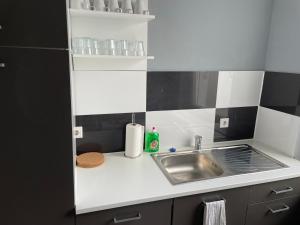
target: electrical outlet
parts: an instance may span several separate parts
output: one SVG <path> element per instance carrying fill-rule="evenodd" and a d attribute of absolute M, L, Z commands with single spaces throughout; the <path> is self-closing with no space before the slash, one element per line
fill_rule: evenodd
<path fill-rule="evenodd" d="M 83 127 L 75 127 L 74 130 L 74 135 L 75 139 L 78 139 L 83 138 Z"/>
<path fill-rule="evenodd" d="M 229 118 L 221 118 L 220 121 L 220 128 L 228 128 L 229 126 Z"/>

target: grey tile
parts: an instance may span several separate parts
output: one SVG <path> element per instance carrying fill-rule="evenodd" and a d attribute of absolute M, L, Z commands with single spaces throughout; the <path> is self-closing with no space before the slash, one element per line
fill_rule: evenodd
<path fill-rule="evenodd" d="M 148 72 L 147 79 L 147 111 L 173 110 L 188 109 L 214 108 L 216 105 L 216 101 L 218 78 L 218 72 Z"/>
<path fill-rule="evenodd" d="M 86 152 L 93 151 L 105 153 L 109 152 L 113 152 L 124 151 L 125 147 L 125 136 L 126 124 L 131 123 L 132 113 L 128 113 L 124 114 L 112 114 L 96 115 L 76 116 L 76 126 L 83 126 L 83 139 L 77 139 L 77 153 L 80 154 Z M 136 113 L 136 122 L 144 126 L 145 124 L 145 113 Z"/>
<path fill-rule="evenodd" d="M 215 142 L 226 141 L 238 140 L 245 139 L 252 139 L 254 135 L 256 120 L 258 107 L 240 107 L 238 108 L 228 108 L 216 109 L 215 125 L 214 140 Z M 229 118 L 230 120 L 228 128 L 220 128 L 220 118 Z"/>
<path fill-rule="evenodd" d="M 300 74 L 285 73 L 273 72 L 266 72 L 264 82 L 261 100 L 261 106 L 293 115 L 300 116 Z"/>

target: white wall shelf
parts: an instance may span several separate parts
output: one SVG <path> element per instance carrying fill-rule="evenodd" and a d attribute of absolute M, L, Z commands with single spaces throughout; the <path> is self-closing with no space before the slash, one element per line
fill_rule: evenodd
<path fill-rule="evenodd" d="M 73 54 L 73 58 L 80 58 L 97 59 L 105 59 L 114 60 L 114 59 L 118 60 L 122 59 L 121 60 L 125 59 L 123 60 L 154 60 L 154 56 L 119 56 L 101 55 L 89 55 Z"/>
<path fill-rule="evenodd" d="M 94 11 L 75 9 L 69 9 L 71 17 L 82 17 L 97 18 L 117 20 L 125 20 L 135 22 L 148 22 L 155 19 L 155 16 L 153 15 L 148 15 L 132 14 L 122 13 L 108 12 Z"/>
<path fill-rule="evenodd" d="M 154 56 L 117 56 L 97 55 L 85 55 L 73 54 L 73 69 L 76 71 L 147 71 L 147 60 L 154 60 Z"/>

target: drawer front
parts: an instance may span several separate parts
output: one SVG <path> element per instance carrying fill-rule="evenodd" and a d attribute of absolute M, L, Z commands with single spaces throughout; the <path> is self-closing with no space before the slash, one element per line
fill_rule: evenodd
<path fill-rule="evenodd" d="M 300 195 L 300 178 L 294 178 L 296 179 L 292 179 L 275 182 L 269 183 L 253 186 L 250 189 L 250 203 L 257 203 L 284 198 L 293 196 Z"/>
<path fill-rule="evenodd" d="M 300 209 L 300 197 L 293 197 L 262 203 L 249 205 L 247 213 L 246 225 L 294 225 L 299 224 L 300 216 L 299 217 Z"/>
<path fill-rule="evenodd" d="M 165 200 L 167 201 L 162 201 L 137 205 L 101 211 L 93 213 L 83 214 L 77 216 L 77 220 L 76 224 L 79 225 L 171 225 L 172 200 Z"/>
<path fill-rule="evenodd" d="M 174 200 L 173 217 L 173 225 L 197 225 L 202 224 L 203 220 L 204 205 L 203 201 L 207 199 L 217 199 L 222 198 L 226 200 L 226 209 L 227 225 L 243 225 L 245 222 L 246 213 L 247 205 L 249 194 L 249 188 L 238 188 L 240 189 L 235 189 L 223 191 L 204 194 L 178 198 Z"/>

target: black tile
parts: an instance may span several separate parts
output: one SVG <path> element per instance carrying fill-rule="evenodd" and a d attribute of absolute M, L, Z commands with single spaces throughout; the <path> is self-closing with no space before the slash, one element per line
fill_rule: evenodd
<path fill-rule="evenodd" d="M 230 108 L 216 109 L 215 125 L 214 142 L 227 141 L 245 139 L 251 139 L 254 135 L 255 127 L 257 112 L 258 107 L 242 107 L 238 108 Z M 229 118 L 230 120 L 228 128 L 220 128 L 220 118 Z"/>
<path fill-rule="evenodd" d="M 103 152 L 101 153 L 124 151 L 125 147 L 125 135 L 126 125 L 131 122 L 132 115 L 133 114 L 129 113 L 124 114 L 114 114 L 96 115 L 76 116 L 76 126 L 83 126 L 83 139 L 77 139 L 77 153 L 80 154 L 85 152 L 94 151 Z M 136 113 L 136 122 L 144 126 L 145 124 L 145 113 Z"/>
<path fill-rule="evenodd" d="M 216 104 L 216 100 L 218 79 L 218 72 L 148 72 L 147 79 L 147 111 L 173 110 L 190 109 L 214 108 Z"/>
<path fill-rule="evenodd" d="M 266 72 L 264 79 L 264 83 L 263 88 L 261 100 L 261 106 L 279 111 L 298 116 L 300 116 L 300 74 L 283 73 L 275 72 Z"/>

